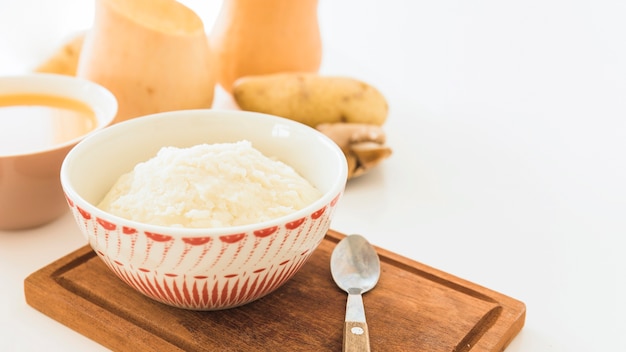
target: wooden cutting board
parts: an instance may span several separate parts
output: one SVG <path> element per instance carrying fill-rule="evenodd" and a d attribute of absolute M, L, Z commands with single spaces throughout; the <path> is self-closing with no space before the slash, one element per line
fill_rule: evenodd
<path fill-rule="evenodd" d="M 26 302 L 43 313 L 112 350 L 121 351 L 341 351 L 346 294 L 335 285 L 330 274 L 329 262 L 332 249 L 344 235 L 330 230 L 323 242 L 297 274 L 282 287 L 262 299 L 240 307 L 227 310 L 206 312 L 185 310 L 164 305 L 139 294 L 116 277 L 87 245 L 37 271 L 24 280 Z M 524 326 L 526 308 L 524 303 L 502 294 L 377 247 L 382 267 L 380 281 L 374 289 L 363 295 L 372 351 L 502 351 Z"/>

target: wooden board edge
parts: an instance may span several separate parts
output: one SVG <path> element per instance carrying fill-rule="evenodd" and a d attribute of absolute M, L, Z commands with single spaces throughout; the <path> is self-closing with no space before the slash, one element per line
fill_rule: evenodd
<path fill-rule="evenodd" d="M 147 332 L 138 326 L 129 326 L 123 318 L 78 295 L 50 294 L 51 291 L 67 291 L 56 279 L 55 272 L 62 272 L 67 269 L 68 265 L 74 266 L 79 263 L 92 258 L 96 255 L 89 246 L 84 246 L 66 256 L 31 274 L 24 281 L 24 291 L 26 303 L 38 311 L 107 348 L 117 351 L 136 351 L 138 345 L 142 346 L 142 351 L 163 351 L 164 347 L 169 351 L 179 350 L 167 341 Z M 88 314 L 89 325 L 81 323 L 85 318 L 85 314 Z M 128 345 L 129 340 L 137 341 L 137 344 Z M 80 260 L 82 256 L 86 260 Z M 108 337 L 103 339 L 102 335 Z"/>

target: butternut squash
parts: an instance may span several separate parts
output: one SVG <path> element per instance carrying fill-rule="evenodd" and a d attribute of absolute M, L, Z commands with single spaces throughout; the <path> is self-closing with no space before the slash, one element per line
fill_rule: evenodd
<path fill-rule="evenodd" d="M 284 72 L 318 72 L 322 57 L 322 46 L 317 14 L 318 0 L 224 0 L 222 7 L 209 36 L 217 57 L 219 70 L 217 81 L 227 92 L 231 92 L 233 81 L 244 76 Z"/>
<path fill-rule="evenodd" d="M 84 31 L 80 31 L 73 34 L 54 51 L 50 56 L 45 59 L 35 67 L 34 71 L 44 73 L 52 73 L 75 76 L 80 53 L 86 32 Z"/>
<path fill-rule="evenodd" d="M 213 101 L 216 81 L 214 62 L 202 20 L 190 9 L 175 0 L 96 0 L 94 22 L 84 41 L 78 64 L 77 75 L 100 84 L 109 89 L 118 99 L 119 111 L 114 123 L 147 114 L 165 111 L 198 108 L 211 108 Z"/>

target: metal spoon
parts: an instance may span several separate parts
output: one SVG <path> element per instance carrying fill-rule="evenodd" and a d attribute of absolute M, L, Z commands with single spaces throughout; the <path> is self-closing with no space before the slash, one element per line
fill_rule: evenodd
<path fill-rule="evenodd" d="M 348 293 L 343 336 L 343 352 L 357 351 L 361 352 L 370 351 L 369 335 L 362 298 L 362 294 L 370 290 L 377 284 L 380 274 L 380 262 L 376 251 L 364 237 L 360 235 L 353 234 L 345 237 L 335 247 L 331 255 L 331 273 L 334 281 L 340 288 Z"/>

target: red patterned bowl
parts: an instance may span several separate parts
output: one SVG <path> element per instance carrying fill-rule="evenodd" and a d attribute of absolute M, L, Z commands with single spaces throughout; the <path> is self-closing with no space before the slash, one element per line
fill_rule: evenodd
<path fill-rule="evenodd" d="M 268 115 L 244 111 L 211 109 L 166 112 L 130 120 L 109 127 L 80 142 L 65 158 L 61 171 L 61 181 L 69 206 L 80 229 L 96 253 L 121 280 L 146 296 L 172 306 L 195 310 L 217 310 L 243 305 L 270 293 L 290 279 L 304 264 L 322 240 L 327 231 L 346 182 L 347 168 L 345 157 L 336 144 L 316 130 L 294 121 Z M 202 143 L 236 142 L 243 139 L 251 141 L 253 146 L 268 156 L 274 156 L 291 166 L 320 190 L 324 196 L 305 208 L 286 216 L 269 221 L 245 226 L 203 229 L 164 227 L 127 220 L 102 211 L 96 206 L 120 175 L 129 171 L 138 163 L 150 159 L 163 146 L 187 147 Z"/>

